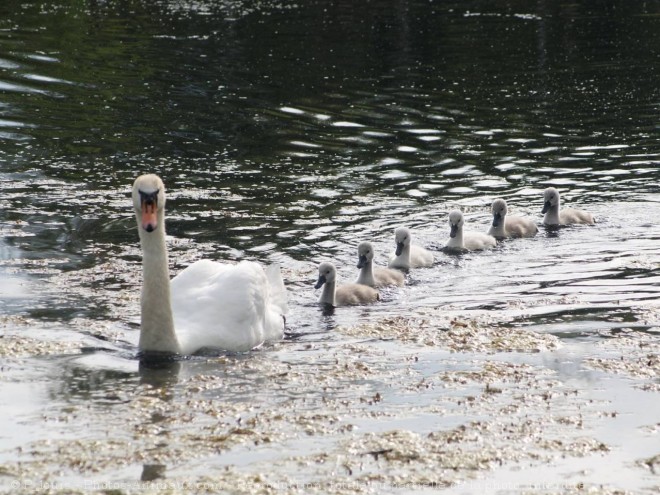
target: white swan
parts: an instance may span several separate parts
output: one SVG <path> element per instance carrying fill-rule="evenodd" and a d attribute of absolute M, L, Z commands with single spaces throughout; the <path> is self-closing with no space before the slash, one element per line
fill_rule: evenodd
<path fill-rule="evenodd" d="M 492 236 L 484 233 L 479 232 L 463 231 L 465 221 L 462 212 L 458 210 L 452 210 L 449 214 L 450 234 L 450 238 L 445 247 L 445 249 L 457 251 L 461 251 L 468 250 L 468 251 L 479 250 L 495 247 L 497 243 L 496 239 Z"/>
<path fill-rule="evenodd" d="M 405 278 L 402 272 L 390 268 L 374 267 L 373 263 L 374 251 L 372 244 L 366 240 L 358 245 L 358 261 L 357 268 L 360 268 L 360 273 L 355 283 L 371 286 L 369 287 L 400 286 L 404 285 Z"/>
<path fill-rule="evenodd" d="M 336 268 L 331 262 L 323 262 L 318 266 L 319 277 L 314 289 L 318 289 L 323 286 L 322 292 L 318 302 L 324 304 L 328 304 L 334 306 L 356 305 L 372 303 L 380 299 L 379 293 L 374 288 L 364 285 L 353 283 L 346 284 L 339 286 L 336 285 Z"/>
<path fill-rule="evenodd" d="M 141 325 L 139 348 L 141 352 L 161 352 L 188 355 L 204 348 L 217 348 L 229 351 L 247 351 L 267 341 L 281 339 L 284 329 L 283 315 L 286 311 L 286 292 L 277 266 L 271 266 L 265 271 L 258 263 L 244 261 L 236 265 L 221 264 L 208 260 L 198 261 L 186 268 L 170 282 L 165 237 L 165 187 L 157 175 L 142 175 L 133 184 L 132 196 L 143 255 L 143 282 L 141 300 Z"/>
<path fill-rule="evenodd" d="M 571 208 L 567 208 L 560 210 L 560 196 L 558 191 L 553 187 L 549 187 L 544 192 L 544 205 L 542 211 L 545 215 L 543 220 L 544 224 L 552 226 L 559 225 L 582 224 L 594 224 L 595 220 L 591 213 L 581 210 Z"/>
<path fill-rule="evenodd" d="M 408 228 L 400 227 L 395 230 L 395 238 L 396 248 L 395 253 L 390 256 L 388 266 L 391 268 L 399 268 L 406 269 L 418 267 L 426 267 L 433 266 L 434 258 L 431 252 L 420 246 L 412 244 L 412 236 Z"/>
<path fill-rule="evenodd" d="M 505 199 L 495 199 L 492 204 L 492 208 L 493 220 L 490 228 L 488 234 L 496 238 L 521 237 L 533 237 L 537 234 L 538 229 L 534 221 L 528 217 L 512 216 L 507 216 L 508 208 Z"/>

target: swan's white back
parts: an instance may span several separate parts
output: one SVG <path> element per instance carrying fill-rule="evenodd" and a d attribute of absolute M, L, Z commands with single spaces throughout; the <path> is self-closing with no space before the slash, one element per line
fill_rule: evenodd
<path fill-rule="evenodd" d="M 487 234 L 479 232 L 471 231 L 464 231 L 463 246 L 467 250 L 471 251 L 489 249 L 495 247 L 497 243 L 495 238 Z"/>
<path fill-rule="evenodd" d="M 534 237 L 538 232 L 538 228 L 533 220 L 527 217 L 517 216 L 512 216 L 505 219 L 505 228 L 507 237 L 521 238 L 524 237 Z M 490 236 L 494 234 L 489 232 Z"/>
<path fill-rule="evenodd" d="M 286 311 L 286 294 L 282 287 L 272 286 L 263 268 L 258 263 L 243 261 L 236 265 L 224 264 L 206 260 L 201 260 L 191 265 L 174 278 L 171 283 L 171 295 L 174 323 L 183 354 L 190 354 L 205 347 L 236 351 L 247 351 L 267 341 L 278 340 L 283 336 L 284 324 L 282 316 Z"/>
<path fill-rule="evenodd" d="M 594 216 L 590 213 L 585 211 L 572 208 L 565 208 L 560 211 L 559 216 L 561 225 L 582 224 L 590 225 L 595 223 Z"/>
<path fill-rule="evenodd" d="M 343 306 L 369 304 L 378 301 L 380 297 L 378 292 L 373 288 L 362 284 L 352 283 L 346 283 L 335 288 L 335 298 L 336 306 Z"/>
<path fill-rule="evenodd" d="M 434 261 L 434 257 L 432 253 L 426 249 L 413 243 L 410 247 L 410 263 L 411 267 L 428 267 L 432 266 Z"/>
<path fill-rule="evenodd" d="M 397 270 L 388 268 L 378 267 L 374 267 L 373 273 L 375 281 L 375 287 L 398 286 L 403 286 L 405 283 L 405 277 L 403 273 Z"/>

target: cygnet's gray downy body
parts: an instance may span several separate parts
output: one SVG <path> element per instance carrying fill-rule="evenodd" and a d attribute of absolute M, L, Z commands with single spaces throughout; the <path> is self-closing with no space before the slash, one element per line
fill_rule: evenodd
<path fill-rule="evenodd" d="M 538 228 L 533 220 L 527 217 L 515 216 L 509 216 L 507 202 L 503 199 L 495 199 L 492 204 L 492 208 L 493 220 L 490 228 L 488 234 L 498 239 L 510 238 L 533 237 L 537 234 Z"/>
<path fill-rule="evenodd" d="M 446 250 L 461 251 L 471 251 L 488 249 L 496 246 L 498 241 L 492 236 L 481 232 L 467 231 L 464 230 L 465 221 L 462 212 L 458 210 L 454 210 L 449 213 L 450 234 L 450 238 L 445 247 Z"/>
<path fill-rule="evenodd" d="M 396 246 L 395 253 L 390 258 L 388 266 L 391 268 L 396 268 L 405 269 L 421 267 L 429 267 L 433 265 L 434 259 L 433 254 L 429 251 L 422 247 L 412 243 L 412 236 L 410 230 L 404 227 L 400 227 L 395 230 L 395 240 Z"/>
<path fill-rule="evenodd" d="M 323 287 L 321 295 L 319 299 L 319 303 L 337 306 L 357 305 L 373 303 L 380 299 L 378 291 L 371 287 L 362 284 L 348 283 L 337 287 L 336 280 L 337 275 L 335 266 L 329 262 L 322 262 L 318 268 L 318 280 L 315 286 L 316 289 Z"/>
<path fill-rule="evenodd" d="M 545 214 L 543 222 L 545 225 L 554 226 L 580 224 L 594 224 L 595 220 L 592 214 L 583 210 L 568 208 L 560 209 L 560 195 L 556 188 L 550 187 L 544 191 L 544 205 L 542 211 Z"/>
<path fill-rule="evenodd" d="M 373 260 L 374 258 L 374 250 L 371 242 L 365 241 L 358 246 L 358 262 L 357 266 L 361 270 L 355 283 L 366 285 L 373 287 L 398 286 L 404 285 L 405 278 L 403 273 L 397 270 L 381 267 L 374 266 Z"/>

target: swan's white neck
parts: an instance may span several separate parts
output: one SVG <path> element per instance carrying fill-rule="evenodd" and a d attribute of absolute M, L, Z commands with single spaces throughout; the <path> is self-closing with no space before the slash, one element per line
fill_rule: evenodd
<path fill-rule="evenodd" d="M 359 276 L 356 283 L 366 285 L 373 286 L 375 285 L 375 281 L 373 273 L 373 260 L 367 261 L 360 271 Z"/>
<path fill-rule="evenodd" d="M 164 213 L 159 215 L 157 228 L 151 232 L 146 232 L 141 226 L 140 218 L 138 216 L 138 226 L 140 241 L 143 253 L 143 280 L 141 300 L 141 329 L 139 343 L 139 351 L 156 352 L 181 353 L 181 348 L 175 333 L 171 305 L 168 260 L 165 238 Z"/>
<path fill-rule="evenodd" d="M 327 304 L 335 306 L 335 296 L 336 280 L 331 282 L 326 282 L 323 286 L 321 295 L 319 299 L 319 303 Z"/>
<path fill-rule="evenodd" d="M 556 224 L 560 224 L 560 217 L 559 213 L 560 209 L 559 202 L 557 204 L 550 207 L 550 208 L 546 213 L 544 217 L 544 223 L 549 225 Z"/>

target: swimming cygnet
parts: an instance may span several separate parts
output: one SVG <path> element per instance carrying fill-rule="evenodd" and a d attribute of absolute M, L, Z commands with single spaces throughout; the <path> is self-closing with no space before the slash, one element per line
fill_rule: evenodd
<path fill-rule="evenodd" d="M 355 283 L 371 286 L 369 287 L 399 286 L 404 285 L 405 278 L 403 273 L 397 270 L 380 267 L 373 267 L 374 250 L 372 244 L 366 240 L 358 245 L 358 262 L 357 266 L 361 270 Z"/>
<path fill-rule="evenodd" d="M 560 211 L 560 196 L 558 191 L 554 187 L 549 187 L 544 192 L 544 205 L 542 211 L 545 215 L 543 221 L 545 225 L 555 226 L 558 225 L 584 224 L 594 224 L 595 222 L 593 215 L 585 211 L 571 208 L 565 208 Z"/>
<path fill-rule="evenodd" d="M 396 249 L 394 254 L 390 258 L 388 266 L 391 268 L 400 268 L 404 269 L 420 267 L 427 267 L 433 265 L 434 258 L 431 252 L 420 246 L 412 244 L 412 237 L 409 229 L 403 227 L 395 229 L 395 237 Z"/>
<path fill-rule="evenodd" d="M 445 247 L 446 249 L 459 251 L 464 250 L 472 251 L 475 250 L 481 250 L 495 247 L 497 243 L 495 238 L 490 235 L 480 232 L 466 231 L 462 230 L 465 223 L 462 212 L 458 210 L 454 210 L 449 213 L 450 234 L 450 238 Z"/>
<path fill-rule="evenodd" d="M 372 303 L 380 299 L 379 293 L 373 288 L 362 284 L 352 283 L 336 286 L 336 268 L 331 262 L 322 262 L 318 268 L 319 276 L 315 288 L 317 289 L 323 286 L 323 290 L 319 299 L 319 303 L 335 306 L 358 305 Z"/>
<path fill-rule="evenodd" d="M 495 199 L 492 204 L 493 222 L 487 234 L 499 239 L 513 237 L 517 238 L 524 237 L 533 237 L 537 234 L 538 229 L 534 221 L 528 217 L 512 216 L 507 216 L 508 208 L 505 199 Z"/>

